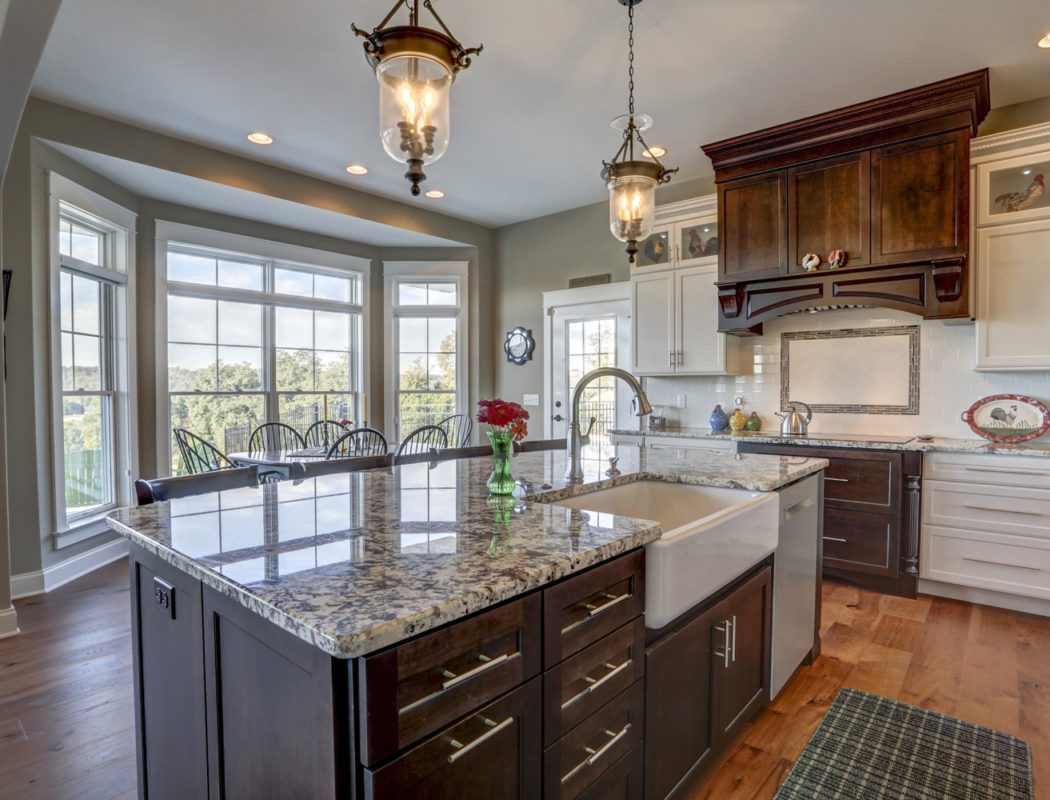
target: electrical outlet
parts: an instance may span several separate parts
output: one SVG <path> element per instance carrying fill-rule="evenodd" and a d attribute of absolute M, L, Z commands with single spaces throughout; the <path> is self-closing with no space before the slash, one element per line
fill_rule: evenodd
<path fill-rule="evenodd" d="M 677 394 L 677 400 L 676 407 L 682 409 L 686 408 L 687 400 L 687 396 L 684 394 Z"/>
<path fill-rule="evenodd" d="M 164 613 L 167 613 L 171 619 L 175 619 L 175 595 L 173 586 L 157 577 L 153 578 L 153 594 L 156 607 Z"/>
<path fill-rule="evenodd" d="M 539 394 L 523 394 L 523 406 L 539 406 Z"/>

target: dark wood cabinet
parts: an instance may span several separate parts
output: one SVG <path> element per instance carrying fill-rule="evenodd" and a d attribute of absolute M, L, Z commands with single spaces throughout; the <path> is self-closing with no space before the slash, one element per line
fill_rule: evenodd
<path fill-rule="evenodd" d="M 772 569 L 765 565 L 673 625 L 672 630 L 656 632 L 647 650 L 645 796 L 650 800 L 687 797 L 696 780 L 755 714 L 768 702 L 770 653 Z"/>
<path fill-rule="evenodd" d="M 719 280 L 746 280 L 780 275 L 787 272 L 788 208 L 787 174 L 784 170 L 727 182 L 718 186 L 719 208 Z"/>
<path fill-rule="evenodd" d="M 141 797 L 247 800 L 270 797 L 307 797 L 313 800 L 384 800 L 395 797 L 467 800 L 471 798 L 588 798 L 640 798 L 644 748 L 644 548 L 386 649 L 351 660 L 335 658 L 133 544 L 131 554 L 139 779 Z"/>
<path fill-rule="evenodd" d="M 541 728 L 540 679 L 536 678 L 448 728 L 416 745 L 384 766 L 364 772 L 364 797 L 368 800 L 384 800 L 397 797 L 411 797 L 454 800 L 490 800 L 497 797 L 509 800 L 537 800 L 541 795 L 540 764 L 540 734 Z"/>
<path fill-rule="evenodd" d="M 207 743 L 204 697 L 204 672 L 201 583 L 189 576 L 174 570 L 151 555 L 143 553 L 141 558 L 131 560 L 132 607 L 132 636 L 135 655 L 134 674 L 139 786 L 150 786 L 149 800 L 181 800 L 208 796 Z"/>
<path fill-rule="evenodd" d="M 914 597 L 917 590 L 918 564 L 918 512 L 920 500 L 921 453 L 914 451 L 892 451 L 819 447 L 790 444 L 764 444 L 740 442 L 738 452 L 825 458 L 831 462 L 824 475 L 823 562 L 824 573 L 846 579 L 885 593 Z"/>
<path fill-rule="evenodd" d="M 871 228 L 873 246 L 872 264 L 886 264 L 967 256 L 969 234 L 969 169 L 968 164 L 969 134 L 966 130 L 926 137 L 873 150 L 871 156 L 872 217 Z"/>
<path fill-rule="evenodd" d="M 759 333 L 763 321 L 790 312 L 847 304 L 889 307 L 939 319 L 968 317 L 969 177 L 969 141 L 989 109 L 987 70 L 983 70 L 704 146 L 714 166 L 719 196 L 719 330 L 729 333 Z M 828 270 L 831 250 L 846 250 L 850 258 L 842 269 Z M 820 270 L 804 272 L 800 261 L 809 252 L 821 256 Z"/>
<path fill-rule="evenodd" d="M 790 273 L 803 272 L 802 261 L 807 253 L 817 253 L 825 260 L 834 249 L 848 252 L 847 265 L 853 268 L 871 264 L 871 252 L 869 228 L 870 208 L 870 160 L 868 152 L 860 152 L 793 167 L 788 172 L 788 204 L 790 211 L 789 233 Z"/>

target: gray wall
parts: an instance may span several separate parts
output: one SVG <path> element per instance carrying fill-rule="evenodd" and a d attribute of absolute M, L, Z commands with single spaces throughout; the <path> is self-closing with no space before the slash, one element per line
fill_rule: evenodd
<path fill-rule="evenodd" d="M 523 393 L 543 393 L 543 349 L 547 344 L 544 338 L 542 292 L 568 288 L 570 278 L 610 273 L 614 282 L 629 279 L 629 268 L 624 244 L 614 239 L 609 229 L 607 199 L 593 204 L 504 227 L 498 230 L 496 240 L 497 276 L 496 291 L 497 315 L 492 337 L 497 352 L 494 373 L 496 394 L 521 403 Z M 502 343 L 506 332 L 519 325 L 532 330 L 536 343 L 533 360 L 519 366 L 507 361 L 502 351 Z M 664 204 L 710 194 L 715 191 L 713 175 L 694 180 L 673 182 L 657 190 L 657 203 Z M 542 435 L 542 422 L 548 412 L 542 407 L 532 414 L 532 436 Z M 605 191 L 599 181 L 596 194 Z"/>
<path fill-rule="evenodd" d="M 48 255 L 47 170 L 52 170 L 138 213 L 136 258 L 138 323 L 137 353 L 140 468 L 143 475 L 152 477 L 157 462 L 156 441 L 157 412 L 154 315 L 155 277 L 154 226 L 158 218 L 372 259 L 370 411 L 373 420 L 382 418 L 383 346 L 381 259 L 464 260 L 470 263 L 471 301 L 470 401 L 492 393 L 492 330 L 491 275 L 494 256 L 492 229 L 338 185 L 33 98 L 28 104 L 15 143 L 9 173 L 3 187 L 2 235 L 7 263 L 15 272 L 8 328 L 9 351 L 8 416 L 19 424 L 8 426 L 8 454 L 18 469 L 11 470 L 7 484 L 12 497 L 22 498 L 10 510 L 11 573 L 17 574 L 46 568 L 104 542 L 108 533 L 56 551 L 52 543 L 53 519 L 48 330 Z M 56 151 L 46 142 L 58 142 L 237 187 L 250 186 L 259 193 L 465 243 L 463 247 L 386 249 L 199 210 L 135 195 Z"/>

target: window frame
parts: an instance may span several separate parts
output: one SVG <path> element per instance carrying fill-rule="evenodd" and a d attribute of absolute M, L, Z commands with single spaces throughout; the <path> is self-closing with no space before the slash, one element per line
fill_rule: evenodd
<path fill-rule="evenodd" d="M 50 374 L 52 473 L 51 487 L 52 535 L 56 550 L 105 532 L 104 516 L 115 507 L 134 504 L 132 481 L 138 471 L 136 366 L 131 344 L 135 326 L 135 259 L 136 213 L 57 174 L 49 171 L 49 226 L 48 230 Z M 109 427 L 106 443 L 109 452 L 111 502 L 69 515 L 65 498 L 64 404 L 67 396 L 110 396 Z M 100 333 L 102 338 L 99 391 L 65 391 L 62 379 L 61 283 L 63 272 L 100 283 Z M 101 266 L 60 254 L 60 224 L 65 219 L 101 234 Z"/>
<path fill-rule="evenodd" d="M 467 407 L 469 380 L 469 297 L 468 262 L 439 261 L 435 262 L 385 262 L 384 267 L 384 306 L 387 343 L 385 350 L 386 395 L 387 399 L 384 418 L 385 430 L 390 431 L 395 438 L 400 438 L 399 424 L 400 344 L 399 320 L 403 317 L 446 317 L 453 316 L 457 318 L 455 413 L 471 413 Z M 453 283 L 457 286 L 456 305 L 399 305 L 398 300 L 398 288 L 401 283 L 424 283 Z"/>
<path fill-rule="evenodd" d="M 157 269 L 155 301 L 156 341 L 157 474 L 168 474 L 171 470 L 170 398 L 174 394 L 193 394 L 169 390 L 168 361 L 168 294 L 231 302 L 242 302 L 263 306 L 263 327 L 261 345 L 263 352 L 262 389 L 247 392 L 219 391 L 206 394 L 259 395 L 263 398 L 263 412 L 266 419 L 279 419 L 280 396 L 294 394 L 323 394 L 315 391 L 282 391 L 276 387 L 276 307 L 358 314 L 360 319 L 357 335 L 360 351 L 355 363 L 352 352 L 351 370 L 356 372 L 356 415 L 360 417 L 361 406 L 366 405 L 369 388 L 369 326 L 370 260 L 363 258 L 220 231 L 158 220 L 156 224 L 155 248 Z M 168 280 L 167 257 L 170 248 L 262 264 L 264 268 L 263 290 L 243 289 Z M 281 268 L 300 269 L 310 273 L 357 280 L 358 302 L 354 303 L 277 293 L 274 289 L 274 271 Z M 224 442 L 214 442 L 222 449 Z"/>

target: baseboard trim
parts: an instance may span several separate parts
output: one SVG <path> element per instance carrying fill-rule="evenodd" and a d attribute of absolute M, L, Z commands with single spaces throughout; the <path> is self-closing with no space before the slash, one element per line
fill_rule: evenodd
<path fill-rule="evenodd" d="M 128 544 L 124 538 L 116 538 L 109 542 L 41 570 L 11 575 L 11 592 L 14 600 L 49 592 L 99 568 L 128 555 Z"/>
<path fill-rule="evenodd" d="M 17 613 L 15 607 L 10 607 L 0 611 L 0 640 L 20 633 L 17 623 Z"/>
<path fill-rule="evenodd" d="M 927 579 L 918 579 L 918 593 L 944 597 L 984 605 L 1043 616 L 1050 617 L 1050 600 L 1029 597 L 976 587 L 965 586 Z"/>

